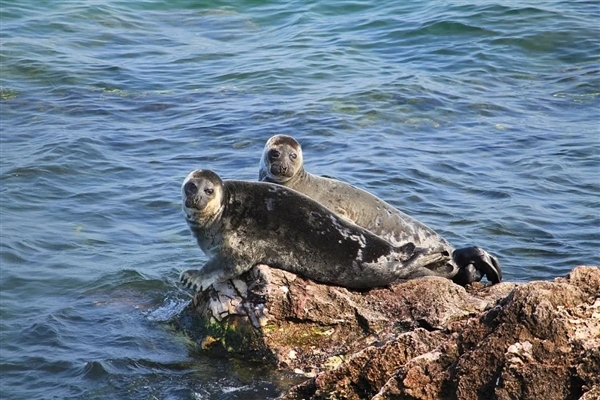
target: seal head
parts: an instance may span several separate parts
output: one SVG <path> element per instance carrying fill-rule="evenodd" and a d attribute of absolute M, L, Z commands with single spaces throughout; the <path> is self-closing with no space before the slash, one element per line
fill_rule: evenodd
<path fill-rule="evenodd" d="M 260 163 L 259 176 L 259 181 L 267 181 L 275 183 L 284 184 L 299 174 L 303 168 L 303 156 L 301 146 L 293 137 L 285 135 L 277 135 L 270 138 L 267 142 L 263 151 Z"/>
<path fill-rule="evenodd" d="M 183 205 L 183 209 L 188 219 L 193 217 L 197 222 L 207 223 L 217 217 L 222 209 L 223 191 L 223 183 L 219 176 L 213 172 L 208 170 L 197 170 L 189 174 L 182 188 L 182 196 L 185 200 Z"/>

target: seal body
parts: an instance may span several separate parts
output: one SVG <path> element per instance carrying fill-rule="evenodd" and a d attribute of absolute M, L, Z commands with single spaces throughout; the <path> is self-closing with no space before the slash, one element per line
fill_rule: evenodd
<path fill-rule="evenodd" d="M 408 279 L 428 275 L 445 275 L 431 271 L 423 266 L 433 262 L 439 255 L 417 247 L 412 243 L 406 243 L 402 246 L 394 246 L 380 237 L 340 217 L 312 199 L 293 190 L 269 183 L 223 180 L 215 173 L 209 170 L 196 170 L 189 174 L 182 186 L 183 210 L 190 229 L 201 248 L 210 258 L 201 269 L 185 271 L 181 277 L 182 282 L 199 290 L 205 289 L 214 283 L 235 278 L 258 264 L 264 264 L 292 272 L 319 282 L 360 289 L 386 285 L 400 278 Z"/>
<path fill-rule="evenodd" d="M 366 229 L 397 246 L 411 242 L 417 246 L 429 249 L 431 254 L 438 253 L 440 256 L 435 263 L 427 266 L 433 270 L 451 271 L 457 283 L 466 284 L 480 279 L 484 274 L 493 283 L 500 282 L 502 274 L 497 259 L 481 248 L 471 247 L 455 250 L 453 246 L 432 229 L 392 206 L 383 200 L 366 191 L 344 182 L 326 177 L 315 176 L 304 170 L 301 145 L 293 138 L 286 135 L 275 135 L 267 141 L 261 158 L 259 170 L 259 180 L 278 184 L 298 191 L 317 201 L 338 215 Z"/>

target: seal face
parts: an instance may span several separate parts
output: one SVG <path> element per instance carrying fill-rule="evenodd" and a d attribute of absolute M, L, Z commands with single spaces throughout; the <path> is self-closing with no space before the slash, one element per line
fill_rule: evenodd
<path fill-rule="evenodd" d="M 259 181 L 266 181 L 284 185 L 292 179 L 298 176 L 301 172 L 303 168 L 303 156 L 300 144 L 292 137 L 285 135 L 275 135 L 268 140 L 265 146 L 260 162 L 259 177 Z"/>
<path fill-rule="evenodd" d="M 185 271 L 179 279 L 187 285 L 202 291 L 213 284 L 237 277 L 259 263 L 289 271 L 320 282 L 358 289 L 387 285 L 398 279 L 407 279 L 434 274 L 424 266 L 436 261 L 440 254 L 430 254 L 429 250 L 418 248 L 412 243 L 395 246 L 365 229 L 343 219 L 310 198 L 285 187 L 269 183 L 223 180 L 215 173 L 209 170 L 196 170 L 189 174 L 182 186 L 183 212 L 192 233 L 209 259 L 200 269 Z"/>
<path fill-rule="evenodd" d="M 442 271 L 445 275 L 450 269 L 455 282 L 464 284 L 480 280 L 484 274 L 493 283 L 500 282 L 502 274 L 497 258 L 476 246 L 456 250 L 443 238 L 432 229 L 368 192 L 346 183 L 330 178 L 317 176 L 306 172 L 303 166 L 303 157 L 300 143 L 290 136 L 284 135 L 275 135 L 268 140 L 264 148 L 259 167 L 259 180 L 278 184 L 298 191 L 317 201 L 338 215 L 370 231 L 395 245 L 401 245 L 412 241 L 417 246 L 430 249 L 430 253 L 439 253 L 440 257 L 438 262 L 429 266 L 433 271 Z"/>

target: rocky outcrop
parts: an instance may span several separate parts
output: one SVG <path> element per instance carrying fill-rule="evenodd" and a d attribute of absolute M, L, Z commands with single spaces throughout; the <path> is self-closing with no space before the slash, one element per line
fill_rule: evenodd
<path fill-rule="evenodd" d="M 600 392 L 600 269 L 596 267 L 577 267 L 566 277 L 549 282 L 540 281 L 523 284 L 503 283 L 493 286 L 474 284 L 464 288 L 442 278 L 433 277 L 417 279 L 363 292 L 319 284 L 284 271 L 257 266 L 237 280 L 218 285 L 196 296 L 173 322 L 188 333 L 204 350 L 265 360 L 278 368 L 304 374 L 308 379 L 280 397 L 287 399 L 597 399 Z"/>

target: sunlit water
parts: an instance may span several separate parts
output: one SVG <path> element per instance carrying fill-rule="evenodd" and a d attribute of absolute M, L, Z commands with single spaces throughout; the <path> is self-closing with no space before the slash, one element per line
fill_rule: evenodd
<path fill-rule="evenodd" d="M 370 190 L 440 232 L 455 246 L 479 245 L 498 255 L 507 280 L 552 279 L 581 264 L 600 265 L 600 100 L 600 12 L 597 2 L 519 2 L 273 1 L 37 1 L 6 1 L 1 2 L 1 156 L 0 397 L 12 399 L 261 399 L 273 397 L 292 382 L 289 376 L 270 373 L 261 367 L 205 357 L 166 323 L 191 297 L 176 284 L 180 272 L 207 260 L 190 237 L 180 210 L 180 183 L 193 168 L 210 168 L 227 178 L 256 180 L 259 156 L 266 140 L 275 133 L 293 134 L 303 144 L 307 169 L 312 173 L 331 175 Z"/>

